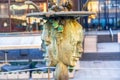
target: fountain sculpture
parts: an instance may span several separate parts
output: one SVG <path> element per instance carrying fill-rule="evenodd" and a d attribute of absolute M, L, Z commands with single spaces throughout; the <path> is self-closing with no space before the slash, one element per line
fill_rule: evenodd
<path fill-rule="evenodd" d="M 46 54 L 45 58 L 47 58 L 46 62 L 47 64 L 47 66 L 52 66 L 56 67 L 55 74 L 55 80 L 69 80 L 68 71 L 68 67 L 70 66 L 74 67 L 81 56 L 83 51 L 82 45 L 83 41 L 83 31 L 82 27 L 77 20 L 80 16 L 87 16 L 95 13 L 84 11 L 72 11 L 72 9 L 73 5 L 71 0 L 49 0 L 49 3 L 48 8 L 49 8 L 48 12 L 29 13 L 27 16 L 30 17 L 41 17 L 46 20 L 47 20 L 45 24 L 44 25 L 42 35 L 42 39 L 45 46 L 45 50 Z"/>

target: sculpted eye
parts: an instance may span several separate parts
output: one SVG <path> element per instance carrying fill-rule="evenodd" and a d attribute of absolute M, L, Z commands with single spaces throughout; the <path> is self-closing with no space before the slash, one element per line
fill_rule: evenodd
<path fill-rule="evenodd" d="M 76 46 L 77 42 L 75 41 L 73 41 L 69 42 L 73 45 L 71 46 Z"/>

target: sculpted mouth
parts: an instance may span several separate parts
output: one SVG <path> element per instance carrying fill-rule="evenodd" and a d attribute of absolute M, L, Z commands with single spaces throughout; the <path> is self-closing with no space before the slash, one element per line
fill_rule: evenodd
<path fill-rule="evenodd" d="M 48 55 L 42 55 L 44 56 L 44 60 L 47 60 L 45 61 L 49 60 L 49 59 Z"/>
<path fill-rule="evenodd" d="M 80 57 L 78 56 L 72 56 L 73 58 L 73 60 L 78 61 Z"/>
<path fill-rule="evenodd" d="M 80 58 L 80 56 L 72 56 L 75 58 Z"/>
<path fill-rule="evenodd" d="M 45 61 L 49 61 L 49 58 L 44 58 Z"/>

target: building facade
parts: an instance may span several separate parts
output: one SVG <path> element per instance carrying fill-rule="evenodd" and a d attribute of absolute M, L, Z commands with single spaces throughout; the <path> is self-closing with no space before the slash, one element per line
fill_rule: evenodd
<path fill-rule="evenodd" d="M 80 22 L 86 30 L 95 30 L 93 29 L 102 30 L 109 30 L 110 28 L 113 29 L 120 29 L 120 0 L 73 0 L 73 6 L 74 4 L 73 10 L 76 11 L 80 11 L 82 10 L 96 12 L 96 15 L 91 15 L 88 17 L 82 17 L 80 18 Z M 22 31 L 26 31 L 27 27 L 27 26 L 31 26 L 31 24 L 37 19 L 30 18 L 26 18 L 26 14 L 30 12 L 45 11 L 47 11 L 47 0 L 29 0 L 35 3 L 38 7 L 38 10 L 35 6 L 31 5 L 26 5 L 25 2 L 27 0 L 0 0 L 0 32 L 13 32 L 18 31 L 16 32 Z M 32 27 L 32 29 L 33 31 L 37 29 L 38 28 Z M 37 22 L 39 23 L 39 19 Z"/>
<path fill-rule="evenodd" d="M 17 32 L 15 31 L 19 32 L 22 31 L 26 31 L 26 29 L 28 25 L 29 24 L 33 22 L 33 19 L 29 19 L 29 22 L 27 18 L 26 19 L 26 14 L 32 12 L 44 11 L 48 10 L 46 8 L 47 4 L 46 6 L 47 3 L 46 2 L 48 1 L 44 0 L 30 0 L 33 2 L 38 6 L 38 9 L 36 9 L 36 7 L 30 4 L 31 5 L 26 4 L 25 1 L 26 0 L 0 0 L 0 32 Z M 33 30 L 37 29 L 33 27 Z"/>
<path fill-rule="evenodd" d="M 84 9 L 84 10 L 96 12 L 96 15 L 92 15 L 86 18 L 85 17 L 81 23 L 86 24 L 86 23 L 88 24 L 83 26 L 87 29 L 91 29 L 104 30 L 109 30 L 110 28 L 113 29 L 120 29 L 120 14 L 119 16 L 120 12 L 120 0 L 88 0 L 88 2 L 85 8 Z M 82 11 L 82 7 L 83 7 L 82 5 L 81 9 Z M 84 2 L 81 3 L 84 4 Z"/>

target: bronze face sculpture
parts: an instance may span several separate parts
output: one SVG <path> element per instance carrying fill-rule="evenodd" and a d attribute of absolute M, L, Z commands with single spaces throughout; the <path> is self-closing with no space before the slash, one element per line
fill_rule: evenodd
<path fill-rule="evenodd" d="M 70 17 L 66 18 L 62 17 L 56 18 L 58 17 L 47 20 L 46 24 L 44 26 L 42 36 L 42 40 L 44 41 L 44 45 L 45 45 L 47 61 L 46 62 L 48 66 L 56 66 L 55 75 L 55 80 L 67 80 L 69 79 L 68 72 L 68 66 L 75 66 L 81 55 L 83 51 L 82 46 L 83 38 L 83 34 L 82 27 L 77 21 L 74 17 Z M 59 0 L 56 2 L 61 4 L 57 5 L 56 6 L 53 0 L 52 0 L 49 2 L 53 4 L 50 5 L 50 9 L 56 12 L 59 11 L 70 11 L 72 9 L 72 5 L 70 1 L 64 0 L 65 2 L 63 3 Z"/>
<path fill-rule="evenodd" d="M 51 56 L 50 58 L 51 58 L 50 60 L 53 60 L 52 59 L 52 56 L 54 58 L 56 59 L 53 59 L 54 61 L 51 61 L 51 63 L 51 64 L 48 65 L 53 66 L 57 64 L 55 62 L 53 65 L 52 62 L 56 61 L 56 62 L 60 61 L 64 63 L 66 65 L 71 66 L 75 66 L 76 62 L 80 56 L 81 52 L 83 51 L 82 48 L 83 35 L 82 26 L 74 19 L 62 19 L 64 20 L 60 20 L 65 22 L 64 23 L 63 25 L 58 25 L 58 27 L 54 27 L 53 24 L 52 25 L 49 21 L 44 25 L 43 36 L 44 36 L 43 39 L 45 41 L 46 49 L 47 47 L 46 51 L 47 50 L 46 52 Z M 61 27 L 63 28 L 60 32 L 59 29 Z M 57 22 L 57 20 L 54 20 L 54 22 Z"/>
<path fill-rule="evenodd" d="M 43 32 L 42 36 L 43 35 L 42 39 L 44 40 L 46 47 L 46 53 L 48 58 L 47 62 L 48 66 L 57 66 L 56 71 L 56 80 L 67 80 L 69 79 L 65 79 L 68 78 L 68 66 L 75 66 L 77 61 L 79 60 L 80 56 L 83 51 L 82 46 L 83 39 L 83 35 L 82 26 L 75 20 L 77 19 L 71 18 L 66 19 L 62 18 L 63 19 L 56 19 L 48 20 L 44 26 Z M 62 73 L 64 73 L 65 71 L 65 74 Z M 66 78 L 65 77 L 66 74 Z M 62 77 L 61 75 L 62 74 Z"/>
<path fill-rule="evenodd" d="M 47 20 L 45 24 L 44 25 L 42 35 L 42 39 L 44 46 L 43 44 L 45 51 L 46 55 L 45 57 L 47 65 L 48 66 L 52 66 L 56 67 L 55 74 L 55 80 L 69 80 L 68 72 L 68 67 L 70 66 L 74 67 L 81 56 L 81 55 L 83 51 L 82 45 L 83 39 L 83 31 L 82 27 L 79 23 L 76 18 L 80 17 L 81 16 L 86 16 L 94 13 L 87 12 L 83 11 L 71 11 L 72 7 L 72 5 L 71 0 L 58 0 L 59 1 L 53 0 L 49 0 L 49 6 L 48 6 L 50 11 L 48 12 L 32 13 L 27 15 L 29 18 L 30 16 L 37 17 L 41 17 Z M 56 2 L 60 2 L 60 4 L 56 5 Z M 66 2 L 61 4 L 62 1 L 64 2 Z M 59 11 L 61 12 L 58 12 Z"/>

